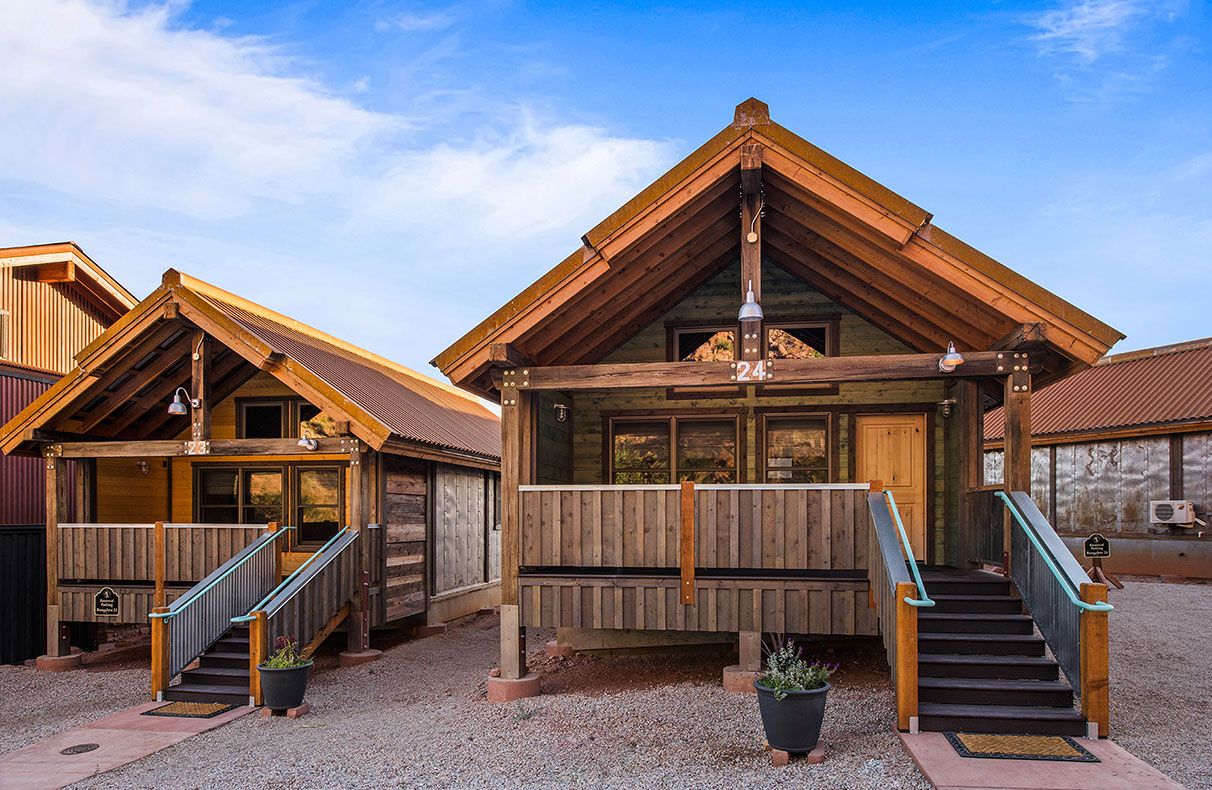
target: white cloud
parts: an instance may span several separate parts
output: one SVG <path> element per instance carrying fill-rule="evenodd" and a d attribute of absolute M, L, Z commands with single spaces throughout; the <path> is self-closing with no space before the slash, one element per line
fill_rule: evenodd
<path fill-rule="evenodd" d="M 382 32 L 394 29 L 406 32 L 427 32 L 447 29 L 459 19 L 455 14 L 449 11 L 436 11 L 428 13 L 402 13 L 389 18 L 376 21 L 376 29 Z"/>
<path fill-rule="evenodd" d="M 1108 53 L 1117 51 L 1121 48 L 1125 30 L 1145 16 L 1149 9 L 1148 4 L 1139 0 L 1083 0 L 1045 13 L 1030 22 L 1043 32 L 1031 37 L 1039 43 L 1043 52 L 1075 53 L 1083 62 L 1091 63 Z"/>

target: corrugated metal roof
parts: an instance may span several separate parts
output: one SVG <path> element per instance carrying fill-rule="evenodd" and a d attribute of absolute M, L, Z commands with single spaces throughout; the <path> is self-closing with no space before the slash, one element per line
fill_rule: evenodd
<path fill-rule="evenodd" d="M 1032 435 L 1039 436 L 1086 431 L 1104 431 L 1141 426 L 1165 424 L 1212 418 L 1212 337 L 1185 343 L 1108 356 L 1089 369 L 1033 393 L 1031 405 Z M 999 408 L 985 415 L 985 440 L 1001 439 L 1004 432 L 1003 411 Z"/>
<path fill-rule="evenodd" d="M 496 459 L 500 459 L 500 420 L 480 403 L 416 373 L 379 364 L 369 356 L 358 358 L 319 337 L 307 333 L 302 326 L 289 326 L 266 316 L 256 314 L 204 292 L 205 299 L 267 345 L 305 367 L 375 418 L 402 439 Z"/>

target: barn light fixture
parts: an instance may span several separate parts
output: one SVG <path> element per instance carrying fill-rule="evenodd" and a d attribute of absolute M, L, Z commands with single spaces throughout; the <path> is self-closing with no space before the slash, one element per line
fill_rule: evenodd
<path fill-rule="evenodd" d="M 565 404 L 561 403 L 557 403 L 553 406 L 558 422 L 564 422 L 567 420 L 569 412 L 569 407 Z"/>
<path fill-rule="evenodd" d="M 301 438 L 297 441 L 297 446 L 302 447 L 309 451 L 315 451 L 318 447 L 318 443 L 317 439 L 306 435 L 306 431 L 301 428 Z"/>
<path fill-rule="evenodd" d="M 957 366 L 964 362 L 964 358 L 956 349 L 953 342 L 949 342 L 946 353 L 940 359 L 938 365 L 940 371 L 947 373 L 953 372 Z"/>
<path fill-rule="evenodd" d="M 168 413 L 171 415 L 183 415 L 189 413 L 185 402 L 182 398 L 182 393 L 184 393 L 186 398 L 189 402 L 189 406 L 193 408 L 200 408 L 200 400 L 195 398 L 191 398 L 188 391 L 183 387 L 178 387 L 174 394 L 173 402 L 168 406 Z"/>
<path fill-rule="evenodd" d="M 760 322 L 763 318 L 763 312 L 761 306 L 757 303 L 753 289 L 751 280 L 750 279 L 746 298 L 739 311 L 738 316 L 738 320 L 742 323 Z"/>

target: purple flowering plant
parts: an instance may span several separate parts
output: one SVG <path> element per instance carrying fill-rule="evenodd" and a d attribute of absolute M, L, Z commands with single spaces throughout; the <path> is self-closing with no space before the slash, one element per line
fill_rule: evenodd
<path fill-rule="evenodd" d="M 801 691 L 817 689 L 823 687 L 831 675 L 838 669 L 839 665 L 820 662 L 809 662 L 803 656 L 803 649 L 795 645 L 791 638 L 779 638 L 767 652 L 765 674 L 758 679 L 762 685 L 773 690 L 776 699 L 783 700 L 789 691 Z"/>
<path fill-rule="evenodd" d="M 275 642 L 273 651 L 259 666 L 270 669 L 285 669 L 299 667 L 310 663 L 310 659 L 303 657 L 300 651 L 298 642 L 286 636 L 279 636 Z"/>

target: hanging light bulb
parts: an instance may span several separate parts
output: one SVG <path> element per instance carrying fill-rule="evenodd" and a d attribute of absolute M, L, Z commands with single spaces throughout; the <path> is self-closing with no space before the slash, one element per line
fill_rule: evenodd
<path fill-rule="evenodd" d="M 750 279 L 746 298 L 739 311 L 738 316 L 738 320 L 742 323 L 760 322 L 763 318 L 763 312 L 761 306 L 757 303 L 752 285 L 752 281 Z"/>

